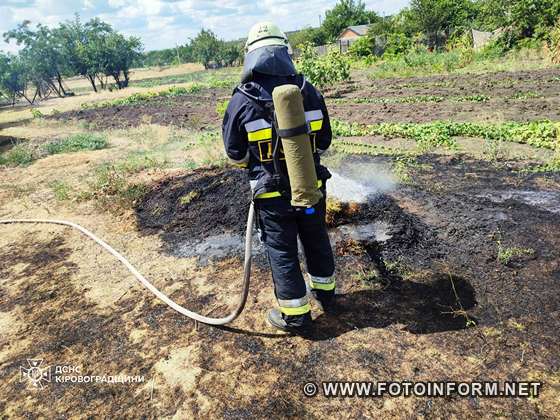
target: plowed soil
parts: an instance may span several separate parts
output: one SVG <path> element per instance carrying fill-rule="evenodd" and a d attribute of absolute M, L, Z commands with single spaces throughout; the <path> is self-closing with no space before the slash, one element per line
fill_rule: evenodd
<path fill-rule="evenodd" d="M 347 103 L 329 103 L 329 111 L 332 117 L 347 121 L 363 123 L 394 122 L 425 122 L 437 120 L 472 121 L 526 121 L 547 119 L 560 120 L 560 68 L 528 72 L 511 72 L 406 78 L 371 80 L 364 77 L 353 82 L 340 84 L 335 88 L 326 90 L 325 94 L 328 103 L 332 99 L 347 101 Z M 138 104 L 115 107 L 67 112 L 50 118 L 85 121 L 100 129 L 134 127 L 147 122 L 163 125 L 198 128 L 219 128 L 222 118 L 215 112 L 215 106 L 219 99 L 226 100 L 230 92 L 219 90 L 203 95 L 187 95 L 169 98 L 161 98 Z M 369 104 L 352 103 L 352 99 L 388 99 L 392 101 L 419 96 L 437 96 L 445 98 L 442 102 Z M 487 102 L 457 101 L 457 98 L 483 94 L 489 98 Z"/>

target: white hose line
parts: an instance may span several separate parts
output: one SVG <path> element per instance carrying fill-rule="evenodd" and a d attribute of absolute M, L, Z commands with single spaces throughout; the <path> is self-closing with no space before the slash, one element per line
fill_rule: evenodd
<path fill-rule="evenodd" d="M 104 241 L 88 230 L 81 226 L 72 222 L 60 220 L 36 219 L 10 219 L 0 220 L 0 224 L 52 224 L 68 226 L 78 230 L 83 234 L 97 243 L 116 258 L 149 290 L 161 300 L 173 309 L 181 314 L 199 322 L 211 325 L 224 325 L 230 323 L 238 317 L 244 308 L 247 299 L 249 288 L 251 270 L 252 250 L 252 234 L 254 222 L 254 206 L 252 202 L 249 211 L 246 232 L 245 245 L 244 274 L 242 290 L 239 302 L 235 310 L 228 316 L 221 318 L 215 318 L 207 317 L 191 311 L 178 304 L 161 292 L 152 284 L 121 254 Z"/>

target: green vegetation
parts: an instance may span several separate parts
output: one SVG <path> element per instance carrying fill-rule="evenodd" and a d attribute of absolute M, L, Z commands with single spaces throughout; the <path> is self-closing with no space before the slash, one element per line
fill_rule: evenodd
<path fill-rule="evenodd" d="M 44 115 L 40 110 L 35 108 L 31 108 L 30 111 L 32 115 L 33 118 L 36 119 L 43 118 L 44 116 Z"/>
<path fill-rule="evenodd" d="M 38 159 L 47 155 L 75 152 L 82 150 L 97 150 L 107 147 L 107 139 L 104 135 L 92 133 L 78 133 L 65 138 L 56 140 L 47 143 L 41 148 L 34 147 L 27 143 L 17 143 L 12 148 L 0 155 L 0 165 L 11 166 L 26 166 Z"/>
<path fill-rule="evenodd" d="M 200 149 L 200 153 L 202 154 L 202 163 L 204 166 L 215 167 L 222 167 L 226 166 L 228 161 L 223 152 L 223 145 L 221 141 L 221 134 L 217 131 L 207 131 L 200 134 L 190 146 L 195 146 Z"/>
<path fill-rule="evenodd" d="M 341 98 L 332 100 L 331 103 L 343 104 L 347 103 L 368 104 L 390 104 L 413 103 L 438 103 L 447 100 L 462 102 L 485 102 L 491 99 L 485 95 L 472 95 L 453 97 L 446 98 L 442 96 L 428 95 L 416 95 L 418 96 L 396 97 L 376 97 L 354 98 Z"/>
<path fill-rule="evenodd" d="M 72 190 L 70 186 L 66 183 L 63 181 L 58 180 L 51 183 L 50 186 L 52 189 L 54 194 L 57 201 L 66 201 L 70 199 L 71 197 Z"/>
<path fill-rule="evenodd" d="M 541 97 L 542 96 L 535 92 L 518 92 L 511 96 L 511 99 L 516 100 L 521 100 L 532 99 Z"/>
<path fill-rule="evenodd" d="M 385 123 L 369 125 L 342 122 L 337 120 L 332 120 L 333 135 L 342 137 L 380 135 L 388 137 L 398 137 L 414 139 L 421 147 L 440 146 L 455 148 L 456 144 L 453 137 L 469 137 L 507 141 L 526 144 L 539 148 L 544 148 L 553 150 L 558 146 L 559 126 L 549 121 L 538 121 L 526 123 L 514 122 L 509 122 L 492 124 L 463 122 L 441 121 L 426 123 Z"/>
<path fill-rule="evenodd" d="M 507 265 L 515 259 L 526 256 L 531 257 L 535 254 L 534 249 L 530 248 L 508 247 L 502 247 L 501 242 L 498 245 L 498 253 L 497 260 L 502 264 Z"/>
<path fill-rule="evenodd" d="M 146 79 L 147 80 L 133 81 L 131 84 L 138 87 L 153 87 L 165 85 L 186 83 L 191 82 L 197 82 L 206 86 L 214 88 L 233 88 L 239 81 L 239 70 L 236 68 L 230 68 L 226 69 L 221 69 L 210 71 L 205 70 L 189 73 L 177 75 Z"/>
<path fill-rule="evenodd" d="M 345 140 L 337 139 L 332 144 L 331 149 L 337 153 L 341 153 L 358 155 L 381 156 L 391 156 L 393 159 L 392 167 L 394 173 L 401 183 L 406 184 L 412 183 L 412 178 L 410 174 L 410 169 L 418 166 L 416 161 L 418 153 L 413 152 L 397 148 L 380 145 Z"/>
<path fill-rule="evenodd" d="M 159 169 L 167 166 L 167 162 L 155 158 L 141 152 L 131 154 L 122 160 L 103 164 L 98 166 L 94 171 L 93 176 L 88 182 L 88 189 L 80 192 L 76 195 L 76 200 L 95 200 L 104 208 L 114 211 L 130 208 L 136 201 L 144 195 L 147 190 L 147 185 L 134 179 L 134 175 L 138 174 L 151 169 Z M 66 190 L 64 186 L 55 185 L 53 188 L 58 188 L 60 196 L 64 196 Z M 58 191 L 55 189 L 55 196 Z"/>
<path fill-rule="evenodd" d="M 350 64 L 346 57 L 341 54 L 332 48 L 325 56 L 320 57 L 314 47 L 308 44 L 302 46 L 301 54 L 298 59 L 298 68 L 306 77 L 311 83 L 320 88 L 328 86 L 341 81 L 345 81 L 350 79 Z"/>
<path fill-rule="evenodd" d="M 225 100 L 223 101 L 219 101 L 216 105 L 216 112 L 220 117 L 224 117 L 226 111 L 229 104 L 229 100 Z"/>
<path fill-rule="evenodd" d="M 84 200 L 89 200 L 93 199 L 99 202 L 102 207 L 114 210 L 129 208 L 140 198 L 144 195 L 147 190 L 147 186 L 145 184 L 132 181 L 130 176 L 133 172 L 118 164 L 109 164 L 100 165 L 95 171 L 93 179 L 90 183 L 89 187 L 89 191 L 83 192 L 79 195 L 79 199 Z"/>
<path fill-rule="evenodd" d="M 367 10 L 364 2 L 360 0 L 356 1 L 352 0 L 339 0 L 332 9 L 326 11 L 324 20 L 319 28 L 306 28 L 290 35 L 289 40 L 292 46 L 298 48 L 303 45 L 309 43 L 314 46 L 327 44 L 335 41 L 343 29 L 349 26 L 373 23 L 381 18 L 373 11 Z"/>
<path fill-rule="evenodd" d="M 157 92 L 153 91 L 139 92 L 123 98 L 118 98 L 113 100 L 90 103 L 83 103 L 81 108 L 90 109 L 129 105 L 133 105 L 139 103 L 148 101 L 159 98 L 171 97 L 199 93 L 204 88 L 209 88 L 199 83 L 193 83 L 187 87 L 179 87 L 173 86 L 165 90 Z"/>
<path fill-rule="evenodd" d="M 187 47 L 191 50 L 192 56 L 194 60 L 203 64 L 206 69 L 210 68 L 211 63 L 216 67 L 231 66 L 235 63 L 240 61 L 243 54 L 243 49 L 241 44 L 237 42 L 226 42 L 217 38 L 215 34 L 211 30 L 207 30 L 203 28 Z"/>
<path fill-rule="evenodd" d="M 30 164 L 35 160 L 34 153 L 28 145 L 24 143 L 17 143 L 9 150 L 0 155 L 0 165 L 13 166 L 26 166 Z"/>
<path fill-rule="evenodd" d="M 206 69 L 213 67 L 214 68 L 236 65 L 242 60 L 243 54 L 243 46 L 241 42 L 237 41 L 224 41 L 220 39 L 210 30 L 203 28 L 194 39 L 190 40 L 183 45 L 179 45 L 174 48 L 170 48 L 162 50 L 150 51 L 142 55 L 135 61 L 135 65 L 139 67 L 174 65 L 190 62 L 199 62 L 203 64 Z"/>
<path fill-rule="evenodd" d="M 45 144 L 45 150 L 49 155 L 74 152 L 85 150 L 97 150 L 107 147 L 107 137 L 104 135 L 93 133 L 78 133 L 80 134 L 75 134 L 63 139 L 58 140 Z"/>
<path fill-rule="evenodd" d="M 333 151 L 338 153 L 353 154 L 360 154 L 374 156 L 392 156 L 407 155 L 411 153 L 397 148 L 380 145 L 346 140 L 336 139 L 331 146 Z"/>
<path fill-rule="evenodd" d="M 554 64 L 560 64 L 560 18 L 558 18 L 556 25 L 550 33 L 548 40 L 547 39 L 546 49 L 551 62 Z"/>

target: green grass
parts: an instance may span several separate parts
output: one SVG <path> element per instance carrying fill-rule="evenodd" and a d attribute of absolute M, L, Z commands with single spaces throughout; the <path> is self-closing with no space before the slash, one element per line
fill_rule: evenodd
<path fill-rule="evenodd" d="M 438 121 L 427 123 L 384 123 L 368 125 L 344 122 L 337 120 L 332 120 L 333 134 L 340 137 L 381 135 L 391 138 L 407 138 L 415 140 L 421 148 L 437 147 L 442 146 L 452 150 L 457 147 L 454 137 L 470 137 L 512 142 L 530 145 L 534 147 L 555 150 L 558 146 L 558 139 L 560 135 L 560 126 L 550 121 L 538 121 L 526 123 L 514 122 L 494 123 L 496 124 L 444 121 Z"/>
<path fill-rule="evenodd" d="M 518 92 L 511 96 L 510 99 L 517 100 L 522 100 L 533 99 L 542 97 L 541 95 L 535 92 L 528 91 L 526 92 Z"/>
<path fill-rule="evenodd" d="M 139 199 L 145 194 L 148 189 L 147 185 L 133 179 L 133 175 L 152 169 L 159 169 L 167 167 L 167 161 L 163 160 L 159 160 L 151 156 L 146 152 L 137 152 L 129 155 L 122 160 L 106 163 L 98 166 L 94 171 L 93 176 L 90 180 L 88 190 L 84 191 L 79 194 L 79 199 L 84 200 L 95 200 L 104 208 L 113 211 L 131 208 L 135 203 Z"/>
<path fill-rule="evenodd" d="M 32 163 L 39 158 L 49 155 L 74 152 L 84 150 L 97 150 L 107 147 L 108 142 L 106 136 L 94 133 L 78 133 L 62 139 L 58 139 L 47 143 L 40 149 L 36 150 L 27 143 L 17 143 L 9 150 L 0 155 L 0 165 L 11 166 L 26 166 Z"/>
<path fill-rule="evenodd" d="M 71 197 L 72 189 L 68 184 L 63 181 L 58 180 L 51 183 L 50 186 L 54 193 L 55 197 L 58 201 L 65 201 L 70 199 Z"/>
<path fill-rule="evenodd" d="M 225 100 L 223 101 L 219 101 L 216 105 L 216 109 L 215 107 L 216 112 L 219 116 L 223 118 L 229 104 L 229 100 Z"/>
<path fill-rule="evenodd" d="M 93 133 L 77 133 L 63 139 L 56 140 L 45 145 L 45 150 L 49 155 L 75 152 L 85 150 L 98 150 L 107 147 L 108 142 L 106 136 L 104 135 Z"/>
<path fill-rule="evenodd" d="M 23 143 L 17 143 L 9 150 L 0 155 L 0 165 L 11 166 L 27 166 L 31 164 L 35 159 L 35 155 L 31 149 L 27 144 Z"/>
<path fill-rule="evenodd" d="M 139 92 L 123 98 L 119 98 L 111 100 L 91 103 L 84 103 L 80 106 L 85 109 L 93 109 L 119 106 L 132 105 L 148 101 L 159 98 L 171 97 L 197 93 L 201 91 L 204 87 L 200 84 L 195 82 L 186 87 L 179 87 L 173 86 L 165 90 L 157 92 L 155 91 Z"/>
<path fill-rule="evenodd" d="M 112 164 L 104 164 L 95 169 L 93 178 L 90 182 L 89 191 L 82 192 L 79 198 L 83 200 L 89 200 L 94 199 L 104 208 L 111 210 L 119 210 L 131 208 L 135 203 L 139 199 L 146 193 L 147 187 L 145 184 L 132 181 L 130 178 L 130 172 L 118 165 Z"/>

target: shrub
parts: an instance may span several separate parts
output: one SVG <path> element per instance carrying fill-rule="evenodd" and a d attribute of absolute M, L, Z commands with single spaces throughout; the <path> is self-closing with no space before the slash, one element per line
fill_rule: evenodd
<path fill-rule="evenodd" d="M 384 58 L 389 58 L 398 57 L 408 52 L 412 48 L 413 44 L 413 40 L 408 37 L 402 33 L 392 33 L 387 36 L 387 42 L 385 47 L 385 51 L 383 55 Z"/>
<path fill-rule="evenodd" d="M 71 197 L 71 187 L 66 183 L 64 181 L 56 180 L 51 183 L 50 186 L 52 189 L 55 197 L 57 201 L 62 201 L 69 200 Z"/>
<path fill-rule="evenodd" d="M 74 152 L 82 150 L 96 150 L 104 148 L 107 146 L 107 137 L 102 135 L 91 133 L 78 133 L 70 136 L 64 139 L 57 140 L 46 144 L 45 151 L 49 154 L 54 154 Z"/>
<path fill-rule="evenodd" d="M 366 36 L 361 37 L 350 46 L 349 51 L 350 54 L 355 57 L 367 57 L 373 55 L 373 51 L 372 38 Z"/>
<path fill-rule="evenodd" d="M 105 164 L 98 167 L 95 171 L 93 180 L 90 184 L 90 191 L 82 194 L 81 199 L 95 199 L 104 207 L 113 210 L 127 209 L 133 206 L 137 200 L 141 198 L 146 193 L 147 189 L 146 185 L 142 183 L 136 183 L 130 180 L 129 174 L 124 170 L 113 164 Z"/>
<path fill-rule="evenodd" d="M 320 88 L 332 85 L 337 82 L 345 81 L 350 79 L 350 65 L 348 59 L 333 48 L 324 56 L 320 57 L 314 47 L 310 44 L 307 44 L 302 47 L 301 54 L 298 61 L 298 66 L 300 70 L 310 82 Z"/>

